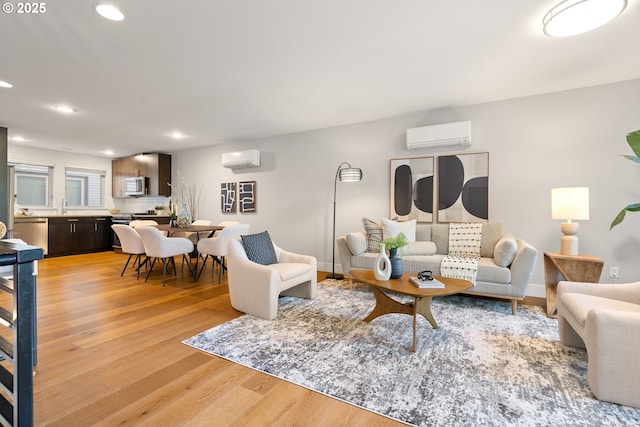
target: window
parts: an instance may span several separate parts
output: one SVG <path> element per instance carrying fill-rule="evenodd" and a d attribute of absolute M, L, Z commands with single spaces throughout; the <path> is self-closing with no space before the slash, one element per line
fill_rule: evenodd
<path fill-rule="evenodd" d="M 18 204 L 24 206 L 47 207 L 50 199 L 52 180 L 52 166 L 20 163 L 22 164 L 9 164 L 11 170 L 13 170 L 14 178 L 14 190 Z"/>
<path fill-rule="evenodd" d="M 72 167 L 65 167 L 65 196 L 68 206 L 79 207 L 101 207 L 103 206 L 106 171 Z"/>

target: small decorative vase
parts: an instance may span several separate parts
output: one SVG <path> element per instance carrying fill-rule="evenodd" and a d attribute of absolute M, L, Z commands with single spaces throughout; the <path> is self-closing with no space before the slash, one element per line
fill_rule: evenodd
<path fill-rule="evenodd" d="M 401 277 L 403 273 L 402 261 L 397 252 L 397 248 L 389 249 L 389 256 L 391 267 L 391 272 L 390 279 L 396 279 Z"/>
<path fill-rule="evenodd" d="M 192 221 L 191 215 L 186 202 L 183 202 L 182 205 L 182 211 L 181 216 L 185 218 L 189 225 Z"/>
<path fill-rule="evenodd" d="M 388 280 L 391 276 L 391 265 L 390 260 L 386 253 L 385 248 L 385 244 L 381 242 L 380 247 L 380 251 L 373 268 L 376 280 L 384 281 Z"/>
<path fill-rule="evenodd" d="M 170 219 L 170 227 L 178 227 L 176 219 Z"/>

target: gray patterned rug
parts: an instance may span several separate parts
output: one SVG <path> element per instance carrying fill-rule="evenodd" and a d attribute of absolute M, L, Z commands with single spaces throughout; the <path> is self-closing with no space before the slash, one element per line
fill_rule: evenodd
<path fill-rule="evenodd" d="M 563 347 L 558 340 L 556 320 L 547 318 L 540 307 L 518 307 L 517 317 L 510 315 L 510 304 L 455 295 L 433 299 L 432 312 L 441 329 L 434 330 L 421 316 L 418 321 L 418 347 L 416 353 L 412 353 L 412 316 L 396 314 L 381 316 L 369 323 L 362 322 L 374 306 L 374 297 L 366 286 L 357 284 L 352 289 L 338 282 L 326 281 L 318 285 L 318 297 L 313 300 L 285 297 L 280 299 L 278 317 L 273 322 L 245 315 L 183 341 L 187 345 L 409 424 L 424 426 L 458 425 L 587 426 L 599 425 L 614 426 L 640 425 L 640 410 L 596 400 L 590 392 L 586 378 L 587 364 L 585 351 Z"/>

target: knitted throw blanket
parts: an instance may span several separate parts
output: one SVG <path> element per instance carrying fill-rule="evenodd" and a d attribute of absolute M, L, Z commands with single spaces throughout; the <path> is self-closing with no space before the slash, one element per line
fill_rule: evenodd
<path fill-rule="evenodd" d="M 480 251 L 482 223 L 451 223 L 449 233 L 449 254 L 444 257 L 441 264 L 441 275 L 445 277 L 457 278 L 471 281 L 472 284 L 475 285 L 478 264 L 480 257 Z"/>

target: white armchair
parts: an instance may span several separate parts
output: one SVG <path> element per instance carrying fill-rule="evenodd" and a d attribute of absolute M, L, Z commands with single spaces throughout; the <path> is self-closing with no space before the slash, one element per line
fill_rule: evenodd
<path fill-rule="evenodd" d="M 600 284 L 562 281 L 558 285 L 558 321 L 560 340 L 562 344 L 573 347 L 586 348 L 588 355 L 588 380 L 591 390 L 597 399 L 640 408 L 640 360 L 638 356 L 640 349 L 640 282 L 621 284 Z"/>
<path fill-rule="evenodd" d="M 231 304 L 236 310 L 259 317 L 270 320 L 274 319 L 277 315 L 278 299 L 280 295 L 304 298 L 315 298 L 317 283 L 317 262 L 314 257 L 288 252 L 273 244 L 277 259 L 277 263 L 268 265 L 259 264 L 249 260 L 243 244 L 239 239 L 229 241 L 227 250 L 228 281 Z"/>

